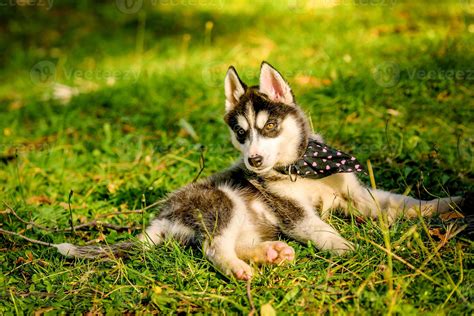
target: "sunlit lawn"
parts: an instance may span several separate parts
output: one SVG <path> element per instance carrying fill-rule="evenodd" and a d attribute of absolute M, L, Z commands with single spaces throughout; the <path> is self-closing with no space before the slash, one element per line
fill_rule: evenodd
<path fill-rule="evenodd" d="M 229 166 L 239 156 L 230 144 L 223 120 L 223 78 L 228 65 L 234 65 L 245 82 L 256 85 L 260 61 L 267 60 L 280 70 L 293 87 L 297 100 L 311 118 L 314 129 L 323 134 L 327 142 L 372 162 L 377 187 L 424 198 L 462 194 L 473 190 L 474 90 L 474 6 L 471 1 L 338 1 L 291 1 L 226 3 L 220 0 L 198 1 L 145 1 L 142 7 L 127 6 L 120 0 L 112 3 L 85 1 L 75 5 L 56 0 L 51 6 L 17 6 L 11 1 L 0 9 L 0 156 L 0 228 L 48 242 L 68 242 L 84 244 L 92 240 L 111 243 L 133 237 L 139 230 L 119 231 L 96 228 L 81 231 L 52 233 L 20 222 L 10 211 L 9 206 L 25 219 L 46 227 L 68 229 L 70 205 L 75 226 L 95 219 L 121 226 L 140 227 L 154 217 L 152 208 L 141 214 L 103 215 L 115 212 L 141 209 L 194 179 L 200 170 L 201 147 L 206 162 L 201 178 Z M 33 244 L 13 236 L 0 235 L 0 314 L 62 313 L 189 312 L 234 314 L 250 312 L 254 303 L 257 312 L 297 313 L 400 314 L 473 314 L 473 242 L 462 236 L 450 237 L 448 226 L 453 224 L 440 219 L 401 221 L 392 226 L 387 245 L 378 222 L 333 216 L 330 222 L 359 247 L 357 252 L 341 259 L 289 240 L 298 253 L 294 265 L 260 268 L 250 287 L 251 305 L 246 284 L 224 277 L 195 249 L 169 242 L 153 251 L 110 262 L 65 259 L 52 249 Z"/>

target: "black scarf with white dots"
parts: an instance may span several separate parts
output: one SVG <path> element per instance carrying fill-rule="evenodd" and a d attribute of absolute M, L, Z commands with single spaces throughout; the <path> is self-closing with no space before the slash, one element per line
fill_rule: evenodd
<path fill-rule="evenodd" d="M 303 156 L 298 160 L 292 164 L 283 168 L 277 168 L 276 170 L 281 173 L 288 174 L 293 179 L 299 176 L 304 178 L 319 179 L 329 176 L 336 173 L 363 172 L 363 168 L 356 158 L 339 150 L 332 148 L 325 144 L 314 140 L 310 140 Z"/>

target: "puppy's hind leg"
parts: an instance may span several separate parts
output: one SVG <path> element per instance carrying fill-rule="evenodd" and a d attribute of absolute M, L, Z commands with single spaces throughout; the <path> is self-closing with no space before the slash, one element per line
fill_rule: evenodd
<path fill-rule="evenodd" d="M 236 251 L 237 239 L 238 239 L 243 227 L 247 227 L 250 225 L 246 205 L 244 199 L 240 196 L 239 191 L 226 186 L 222 186 L 218 188 L 231 202 L 231 209 L 227 210 L 223 210 L 221 205 L 220 212 L 225 212 L 231 215 L 229 221 L 220 227 L 216 227 L 217 232 L 214 236 L 209 234 L 208 230 L 204 231 L 207 235 L 203 244 L 203 249 L 205 254 L 209 259 L 213 263 L 225 274 L 230 275 L 234 275 L 237 279 L 244 280 L 249 280 L 253 274 L 252 268 L 238 256 Z"/>
<path fill-rule="evenodd" d="M 377 200 L 378 205 L 382 210 L 387 212 L 387 216 L 390 222 L 392 222 L 396 219 L 401 217 L 408 218 L 415 218 L 420 215 L 425 217 L 429 217 L 439 213 L 440 214 L 455 210 L 457 206 L 461 204 L 463 198 L 459 197 L 452 197 L 435 199 L 426 201 L 424 200 L 419 200 L 408 196 L 377 190 L 370 190 L 371 198 Z"/>
<path fill-rule="evenodd" d="M 444 213 L 454 209 L 462 203 L 463 199 L 460 197 L 452 197 L 435 199 L 427 201 L 416 199 L 412 197 L 380 190 L 367 188 L 360 183 L 354 174 L 340 174 L 338 177 L 339 184 L 337 185 L 340 195 L 347 197 L 339 200 L 338 206 L 347 211 L 349 210 L 349 205 L 351 205 L 363 215 L 377 218 L 381 213 L 386 214 L 389 222 L 391 223 L 396 219 L 400 217 L 413 218 L 419 215 L 426 216 L 431 216 L 437 213 Z"/>

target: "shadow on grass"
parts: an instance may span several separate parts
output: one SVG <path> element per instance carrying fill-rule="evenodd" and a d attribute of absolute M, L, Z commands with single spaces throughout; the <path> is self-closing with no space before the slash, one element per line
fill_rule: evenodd
<path fill-rule="evenodd" d="M 64 1 L 54 1 L 49 9 L 45 0 L 45 6 L 28 5 L 24 6 L 12 5 L 0 12 L 0 28 L 6 40 L 0 44 L 0 50 L 6 58 L 0 59 L 0 66 L 4 67 L 12 63 L 12 58 L 29 60 L 43 57 L 60 50 L 68 55 L 91 56 L 98 58 L 103 55 L 112 56 L 119 56 L 134 52 L 138 49 L 147 49 L 155 46 L 158 41 L 168 38 L 186 42 L 192 39 L 192 43 L 210 43 L 211 33 L 213 38 L 230 37 L 247 28 L 252 27 L 252 22 L 259 16 L 249 13 L 232 14 L 223 11 L 217 0 L 215 6 L 204 8 L 194 5 L 161 5 L 159 1 L 145 2 L 141 9 L 129 14 L 122 12 L 117 4 L 121 1 L 82 1 L 78 3 L 68 3 Z M 146 47 L 138 48 L 141 35 Z"/>

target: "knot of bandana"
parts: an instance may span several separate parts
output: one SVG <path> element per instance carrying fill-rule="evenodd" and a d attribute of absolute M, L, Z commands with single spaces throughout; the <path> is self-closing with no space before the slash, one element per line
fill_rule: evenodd
<path fill-rule="evenodd" d="M 298 176 L 305 178 L 320 179 L 336 173 L 363 172 L 363 168 L 356 158 L 339 150 L 332 148 L 325 144 L 314 140 L 310 140 L 305 152 L 303 156 L 293 164 L 283 168 L 276 169 L 278 172 L 290 175 L 290 178 Z"/>

